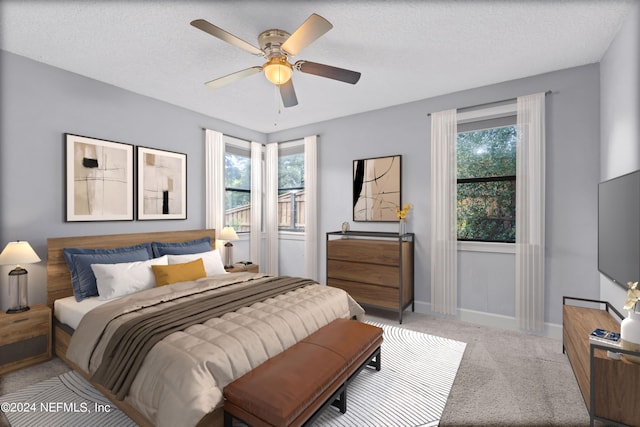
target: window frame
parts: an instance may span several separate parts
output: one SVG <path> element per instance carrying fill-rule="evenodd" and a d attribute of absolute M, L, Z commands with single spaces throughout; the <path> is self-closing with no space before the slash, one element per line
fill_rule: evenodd
<path fill-rule="evenodd" d="M 456 145 L 458 133 L 490 129 L 511 126 L 516 126 L 517 118 L 517 104 L 513 101 L 504 101 L 506 102 L 496 103 L 489 107 L 479 108 L 459 109 L 457 115 Z M 470 239 L 458 239 L 456 231 L 456 237 L 458 250 L 463 251 L 487 252 L 502 253 L 515 253 L 515 241 L 494 241 Z M 515 183 L 516 179 L 516 175 L 507 175 L 509 176 L 488 177 L 466 178 L 456 179 L 456 190 L 459 183 L 487 182 L 512 181 Z M 456 153 L 456 163 L 457 161 L 457 151 Z"/>
<path fill-rule="evenodd" d="M 229 153 L 239 156 L 245 157 L 249 159 L 249 174 L 252 173 L 251 166 L 251 144 L 250 142 L 226 135 L 224 135 L 225 155 L 225 162 L 226 160 L 226 154 Z M 228 191 L 249 194 L 249 201 L 251 198 L 251 179 L 249 175 L 249 189 L 241 188 L 228 187 L 226 180 L 226 168 L 225 170 L 225 183 L 224 187 L 225 191 L 225 196 L 224 217 L 226 220 L 226 211 L 231 208 L 226 205 L 226 195 Z M 249 229 L 241 231 L 235 230 L 239 234 L 249 234 L 251 231 L 251 224 L 248 225 Z M 232 226 L 227 224 L 225 219 L 223 226 Z M 251 203 L 249 202 L 249 206 L 251 207 Z"/>
<path fill-rule="evenodd" d="M 279 162 L 281 157 L 297 154 L 301 154 L 304 157 L 305 150 L 304 139 L 278 143 L 278 160 Z M 305 171 L 303 170 L 302 176 L 303 186 L 289 187 L 280 187 L 279 183 L 280 179 L 280 168 L 278 168 L 278 198 L 281 191 L 302 190 L 303 192 L 306 188 L 306 183 L 304 183 L 304 177 Z M 304 228 L 300 229 L 295 228 L 295 220 L 293 228 L 282 228 L 278 225 L 278 232 L 282 233 L 298 235 L 303 235 L 306 231 L 306 222 Z M 305 167 L 303 162 L 303 169 Z M 278 217 L 280 214 L 278 211 Z"/>

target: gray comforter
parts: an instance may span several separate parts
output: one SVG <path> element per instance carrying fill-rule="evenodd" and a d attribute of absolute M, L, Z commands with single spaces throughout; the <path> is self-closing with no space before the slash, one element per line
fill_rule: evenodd
<path fill-rule="evenodd" d="M 131 379 L 126 400 L 158 426 L 193 426 L 205 415 L 222 405 L 222 390 L 225 385 L 337 318 L 363 317 L 364 311 L 350 296 L 339 289 L 313 283 L 301 287 L 202 322 L 171 333 L 155 344 L 143 358 L 136 375 Z M 68 358 L 92 376 L 109 357 L 111 339 L 126 324 L 137 318 L 148 318 L 150 314 L 166 310 L 170 312 L 178 307 L 194 303 L 203 296 L 228 295 L 235 290 L 243 294 L 274 278 L 260 274 L 248 273 L 236 273 L 211 277 L 193 282 L 184 282 L 136 293 L 100 306 L 85 315 L 72 337 L 67 354 Z"/>

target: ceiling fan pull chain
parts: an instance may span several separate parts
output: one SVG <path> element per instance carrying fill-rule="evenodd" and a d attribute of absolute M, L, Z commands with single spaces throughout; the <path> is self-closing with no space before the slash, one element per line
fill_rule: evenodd
<path fill-rule="evenodd" d="M 277 108 L 277 112 L 274 119 L 274 127 L 278 127 L 278 117 L 280 116 L 281 112 L 281 108 L 280 97 L 278 87 L 274 85 L 274 99 L 276 103 Z"/>

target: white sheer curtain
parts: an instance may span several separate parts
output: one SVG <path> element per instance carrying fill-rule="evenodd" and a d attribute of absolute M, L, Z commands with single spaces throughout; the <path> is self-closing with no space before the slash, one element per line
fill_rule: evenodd
<path fill-rule="evenodd" d="M 538 93 L 517 98 L 517 151 L 516 174 L 516 317 L 520 329 L 540 331 L 544 329 L 544 305 L 545 215 L 545 93 Z"/>
<path fill-rule="evenodd" d="M 214 228 L 217 236 L 222 231 L 224 220 L 224 194 L 225 190 L 224 177 L 224 164 L 225 150 L 224 137 L 222 133 L 215 130 L 205 129 L 205 177 L 205 222 L 206 228 Z M 217 240 L 216 247 L 220 249 L 221 244 Z"/>
<path fill-rule="evenodd" d="M 279 267 L 279 255 L 278 214 L 278 143 L 266 144 L 265 163 L 265 184 L 264 188 L 265 192 L 265 204 L 264 208 L 266 243 L 265 265 L 264 272 L 271 275 L 278 275 Z"/>
<path fill-rule="evenodd" d="M 262 209 L 263 183 L 262 175 L 263 153 L 263 148 L 262 144 L 255 142 L 251 142 L 251 220 L 250 243 L 250 255 L 251 261 L 255 264 L 261 265 L 262 228 Z"/>
<path fill-rule="evenodd" d="M 431 114 L 431 183 L 430 187 L 431 197 L 431 295 L 432 311 L 454 316 L 457 312 L 457 268 L 456 199 L 457 195 L 456 180 L 456 151 L 457 117 L 456 110 L 448 110 Z"/>
<path fill-rule="evenodd" d="M 319 281 L 318 272 L 318 241 L 317 206 L 317 135 L 304 137 L 304 175 L 305 197 L 305 246 L 304 250 L 305 266 L 305 277 Z"/>

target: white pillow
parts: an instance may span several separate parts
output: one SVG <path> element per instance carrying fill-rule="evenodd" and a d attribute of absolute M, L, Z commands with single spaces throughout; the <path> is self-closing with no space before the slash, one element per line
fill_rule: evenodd
<path fill-rule="evenodd" d="M 153 288 L 156 284 L 151 265 L 168 265 L 167 255 L 149 260 L 124 263 L 106 264 L 91 264 L 91 268 L 96 278 L 97 287 L 100 300 L 108 300 L 143 290 Z"/>
<path fill-rule="evenodd" d="M 224 265 L 221 259 L 219 251 L 216 249 L 210 251 L 192 254 L 172 255 L 167 255 L 169 264 L 176 264 L 188 262 L 196 260 L 200 258 L 203 260 L 205 271 L 208 276 L 227 273 L 224 268 Z"/>

